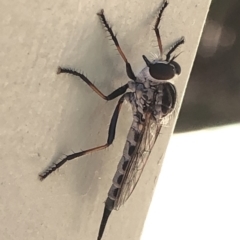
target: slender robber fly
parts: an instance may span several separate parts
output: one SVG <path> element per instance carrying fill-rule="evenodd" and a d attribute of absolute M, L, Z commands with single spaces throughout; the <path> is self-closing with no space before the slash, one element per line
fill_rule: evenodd
<path fill-rule="evenodd" d="M 103 99 L 109 101 L 121 96 L 113 113 L 109 127 L 107 143 L 90 149 L 68 155 L 58 163 L 54 163 L 41 173 L 39 175 L 40 180 L 44 179 L 49 175 L 68 161 L 108 147 L 113 143 L 118 118 L 123 102 L 126 101 L 132 105 L 133 121 L 128 134 L 122 157 L 119 163 L 113 179 L 112 185 L 108 193 L 98 235 L 97 240 L 101 239 L 108 219 L 112 210 L 117 210 L 125 203 L 132 193 L 137 184 L 148 159 L 150 153 L 165 121 L 164 120 L 174 111 L 176 102 L 177 94 L 175 86 L 170 81 L 180 74 L 181 70 L 180 66 L 175 60 L 177 55 L 171 56 L 178 46 L 184 43 L 183 37 L 175 43 L 166 54 L 165 60 L 163 57 L 163 51 L 160 34 L 158 28 L 164 9 L 168 6 L 168 1 L 164 1 L 159 11 L 154 27 L 160 53 L 160 57 L 152 61 L 148 60 L 146 56 L 142 55 L 146 65 L 138 75 L 135 75 L 131 66 L 121 48 L 116 37 L 111 28 L 102 10 L 97 14 L 106 30 L 110 35 L 119 53 L 126 65 L 126 71 L 127 75 L 131 80 L 126 84 L 106 96 L 85 76 L 81 73 L 71 69 L 59 67 L 57 73 L 67 73 L 78 77 L 82 80 Z"/>

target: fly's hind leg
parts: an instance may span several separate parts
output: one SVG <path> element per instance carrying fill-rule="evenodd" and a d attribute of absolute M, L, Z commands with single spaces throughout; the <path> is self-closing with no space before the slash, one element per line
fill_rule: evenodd
<path fill-rule="evenodd" d="M 105 149 L 110 146 L 113 142 L 115 137 L 116 126 L 120 110 L 122 105 L 124 101 L 129 99 L 129 94 L 127 93 L 120 98 L 113 114 L 112 117 L 109 128 L 108 135 L 107 143 L 103 145 L 99 146 L 89 149 L 79 152 L 74 153 L 69 155 L 65 155 L 67 156 L 59 162 L 57 163 L 55 163 L 50 166 L 41 173 L 39 175 L 39 179 L 42 180 L 44 179 L 50 174 L 59 168 L 65 163 L 70 160 L 80 157 L 93 152 Z"/>
<path fill-rule="evenodd" d="M 57 74 L 66 73 L 79 77 L 95 92 L 103 99 L 108 101 L 113 99 L 125 93 L 129 86 L 126 84 L 112 92 L 112 93 L 106 96 L 83 74 L 74 70 L 73 70 L 69 68 L 64 68 L 58 67 Z"/>
<path fill-rule="evenodd" d="M 119 44 L 116 36 L 113 32 L 111 27 L 106 19 L 105 15 L 104 14 L 104 10 L 102 9 L 101 11 L 97 13 L 103 25 L 109 33 L 115 45 L 116 46 L 119 53 L 126 64 L 126 71 L 129 78 L 133 80 L 136 80 L 135 74 L 133 72 L 131 66 L 122 50 Z"/>

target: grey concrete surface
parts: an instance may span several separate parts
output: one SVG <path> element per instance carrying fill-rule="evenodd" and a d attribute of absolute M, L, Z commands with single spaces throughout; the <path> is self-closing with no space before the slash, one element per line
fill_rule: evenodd
<path fill-rule="evenodd" d="M 60 170 L 49 177 L 43 182 L 38 181 L 37 176 L 49 163 L 65 154 L 105 143 L 110 118 L 117 101 L 105 103 L 78 79 L 64 75 L 56 76 L 56 69 L 58 65 L 71 67 L 82 71 L 106 94 L 127 82 L 124 63 L 106 36 L 95 13 L 103 8 L 118 35 L 119 41 L 131 64 L 135 73 L 141 70 L 144 65 L 141 55 L 145 54 L 150 58 L 151 53 L 158 53 L 157 44 L 152 27 L 157 9 L 162 1 L 79 1 L 75 0 L 65 1 L 44 0 L 40 1 L 0 1 L 1 54 L 0 87 L 1 91 L 0 100 L 0 157 L 1 161 L 0 176 L 0 235 L 3 240 L 56 239 L 60 240 L 83 239 L 96 239 L 97 234 L 108 189 L 117 165 L 131 120 L 131 113 L 128 107 L 124 107 L 117 129 L 116 140 L 109 149 L 65 164 Z M 177 110 L 169 127 L 164 129 L 158 140 L 141 179 L 133 195 L 120 211 L 113 213 L 109 220 L 103 239 L 139 239 L 161 164 L 161 159 L 173 129 L 191 69 L 210 2 L 209 0 L 188 0 L 184 1 L 172 0 L 164 15 L 161 26 L 162 40 L 166 49 L 181 36 L 185 36 L 186 44 L 182 47 L 183 53 L 177 58 L 182 67 L 182 74 L 176 83 L 179 94 Z"/>

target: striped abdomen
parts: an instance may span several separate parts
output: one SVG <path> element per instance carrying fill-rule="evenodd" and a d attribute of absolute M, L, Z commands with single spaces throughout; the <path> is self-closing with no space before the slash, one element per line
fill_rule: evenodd
<path fill-rule="evenodd" d="M 123 181 L 126 170 L 134 152 L 139 140 L 141 131 L 143 127 L 142 123 L 139 123 L 139 119 L 135 117 L 132 124 L 128 134 L 126 143 L 123 151 L 123 155 L 118 165 L 117 170 L 113 178 L 113 182 L 111 187 L 108 193 L 108 197 L 106 203 L 106 207 L 110 209 L 114 209 L 114 203 L 115 201 L 118 196 L 118 192 L 122 185 L 122 181 Z"/>

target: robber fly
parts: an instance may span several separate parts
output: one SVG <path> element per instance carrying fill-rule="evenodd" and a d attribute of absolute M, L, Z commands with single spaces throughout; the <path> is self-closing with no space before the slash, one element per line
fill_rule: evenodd
<path fill-rule="evenodd" d="M 126 71 L 127 75 L 131 80 L 126 84 L 106 96 L 85 76 L 81 73 L 71 69 L 59 67 L 57 73 L 66 73 L 77 76 L 82 80 L 103 99 L 109 101 L 121 96 L 113 113 L 109 127 L 107 143 L 90 149 L 68 155 L 58 163 L 54 163 L 39 175 L 40 180 L 44 180 L 47 176 L 60 167 L 66 162 L 87 154 L 100 150 L 105 149 L 113 143 L 118 118 L 121 107 L 124 101 L 128 102 L 132 105 L 133 121 L 128 134 L 122 157 L 118 165 L 117 170 L 114 176 L 112 185 L 108 193 L 97 239 L 101 240 L 109 216 L 112 210 L 116 210 L 127 201 L 137 184 L 153 146 L 158 136 L 166 118 L 172 113 L 175 108 L 177 94 L 175 86 L 170 81 L 182 72 L 180 66 L 175 60 L 177 55 L 171 56 L 178 46 L 184 43 L 183 37 L 174 44 L 166 54 L 166 58 L 163 60 L 163 51 L 160 34 L 158 28 L 164 9 L 168 6 L 168 1 L 164 1 L 159 11 L 154 27 L 160 53 L 160 57 L 152 61 L 148 60 L 146 56 L 142 55 L 146 65 L 138 75 L 135 75 L 130 64 L 127 59 L 119 44 L 116 36 L 113 32 L 102 10 L 97 14 L 106 30 L 110 35 L 119 53 L 126 65 Z"/>

